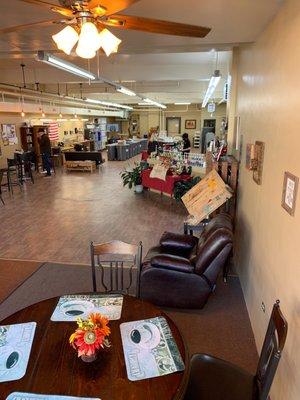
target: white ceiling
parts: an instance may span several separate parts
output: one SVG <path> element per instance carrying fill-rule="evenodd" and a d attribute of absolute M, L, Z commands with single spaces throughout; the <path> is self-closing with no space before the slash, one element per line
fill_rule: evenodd
<path fill-rule="evenodd" d="M 112 80 L 129 81 L 133 80 L 138 83 L 123 83 L 137 90 L 143 90 L 142 94 L 151 96 L 159 101 L 187 100 L 198 103 L 206 90 L 208 80 L 215 67 L 216 53 L 209 51 L 213 48 L 220 50 L 230 50 L 234 45 L 254 41 L 278 10 L 282 2 L 280 0 L 152 0 L 141 0 L 123 13 L 211 27 L 212 31 L 203 39 L 144 33 L 133 31 L 123 31 L 115 29 L 114 33 L 122 39 L 119 54 L 108 58 L 100 56 L 100 75 Z M 34 57 L 37 50 L 56 51 L 50 36 L 60 30 L 61 26 L 56 24 L 46 28 L 32 28 L 12 34 L 0 35 L 0 62 L 1 82 L 19 83 L 21 79 L 20 61 L 26 64 L 26 81 L 52 84 L 58 82 L 78 82 L 76 77 L 37 62 Z M 0 26 L 4 27 L 57 18 L 57 15 L 40 7 L 24 3 L 19 0 L 0 0 Z M 107 94 L 98 95 L 106 87 L 102 85 L 94 85 L 86 90 L 98 97 L 114 97 L 114 101 L 127 102 L 133 100 L 127 96 Z M 220 51 L 218 66 L 224 78 L 228 75 L 231 52 Z M 87 62 L 73 55 L 66 59 L 87 69 Z M 91 69 L 97 73 L 97 60 L 91 60 Z M 218 97 L 221 96 L 223 81 L 219 86 Z M 55 5 L 59 1 L 51 0 Z"/>

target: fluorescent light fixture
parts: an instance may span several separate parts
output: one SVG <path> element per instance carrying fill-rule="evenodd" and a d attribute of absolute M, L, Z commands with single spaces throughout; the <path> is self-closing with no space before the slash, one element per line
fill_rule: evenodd
<path fill-rule="evenodd" d="M 174 105 L 189 105 L 192 103 L 190 102 L 175 102 Z"/>
<path fill-rule="evenodd" d="M 148 98 L 146 98 L 142 100 L 144 101 L 144 102 L 164 109 L 167 108 L 166 106 L 162 104 L 152 100 Z"/>
<path fill-rule="evenodd" d="M 212 96 L 221 78 L 221 75 L 219 70 L 215 70 L 213 75 L 210 80 L 205 96 L 202 103 L 202 108 L 205 108 L 209 100 Z"/>
<path fill-rule="evenodd" d="M 40 61 L 73 74 L 87 79 L 95 80 L 96 76 L 88 71 L 81 68 L 75 65 L 65 61 L 59 58 L 47 53 L 43 51 L 38 51 L 37 57 L 38 61 Z"/>
<path fill-rule="evenodd" d="M 59 49 L 63 51 L 67 54 L 70 55 L 72 49 L 77 42 L 78 40 L 78 34 L 75 29 L 70 26 L 67 26 L 62 30 L 55 35 L 52 36 L 52 38 L 56 44 L 58 48 Z"/>
<path fill-rule="evenodd" d="M 59 122 L 64 122 L 69 120 L 65 118 L 64 118 L 57 118 L 56 121 Z"/>
<path fill-rule="evenodd" d="M 92 99 L 87 98 L 86 101 L 90 103 L 97 104 L 105 106 L 113 107 L 117 108 L 121 108 L 129 110 L 133 110 L 133 107 L 128 106 L 121 104 L 109 102 L 103 101 Z"/>
<path fill-rule="evenodd" d="M 116 87 L 116 90 L 119 92 L 129 96 L 136 96 L 136 93 L 122 86 L 118 87 Z"/>

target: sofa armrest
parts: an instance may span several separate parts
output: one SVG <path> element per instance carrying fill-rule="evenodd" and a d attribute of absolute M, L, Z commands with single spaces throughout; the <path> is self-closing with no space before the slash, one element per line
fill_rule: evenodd
<path fill-rule="evenodd" d="M 198 238 L 190 235 L 180 234 L 169 232 L 164 232 L 160 240 L 160 245 L 163 250 L 168 253 L 181 255 L 186 257 L 190 257 L 189 256 L 192 251 L 198 243 Z"/>
<path fill-rule="evenodd" d="M 153 267 L 166 269 L 181 272 L 188 273 L 192 273 L 194 272 L 194 268 L 190 261 L 186 258 L 173 255 L 164 254 L 160 254 L 155 256 L 151 259 L 151 266 Z"/>

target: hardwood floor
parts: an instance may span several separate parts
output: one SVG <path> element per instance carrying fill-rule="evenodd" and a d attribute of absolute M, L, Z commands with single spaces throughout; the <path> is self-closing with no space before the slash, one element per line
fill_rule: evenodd
<path fill-rule="evenodd" d="M 167 229 L 176 232 L 183 232 L 183 222 L 187 214 L 185 208 L 174 200 L 151 192 L 147 192 L 138 195 L 123 186 L 119 173 L 129 163 L 128 162 L 106 162 L 100 167 L 100 171 L 92 174 L 87 172 L 75 172 L 63 173 L 59 170 L 50 179 L 39 175 L 35 177 L 35 184 L 27 183 L 22 193 L 16 187 L 12 198 L 6 191 L 3 195 L 5 206 L 0 205 L 1 226 L 0 235 L 0 257 L 33 260 L 86 264 L 90 262 L 89 249 L 89 241 L 103 242 L 116 239 L 134 243 L 143 242 L 144 255 L 149 247 L 157 244 L 162 232 Z M 131 165 L 135 160 L 130 160 Z"/>

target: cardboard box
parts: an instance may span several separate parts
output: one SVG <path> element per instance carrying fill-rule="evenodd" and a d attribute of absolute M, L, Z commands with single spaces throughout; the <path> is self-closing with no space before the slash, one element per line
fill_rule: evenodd
<path fill-rule="evenodd" d="M 200 222 L 232 197 L 233 193 L 229 186 L 225 184 L 223 180 L 215 170 L 212 170 L 196 185 L 183 196 L 182 200 L 190 215 L 188 223 L 197 224 Z"/>

